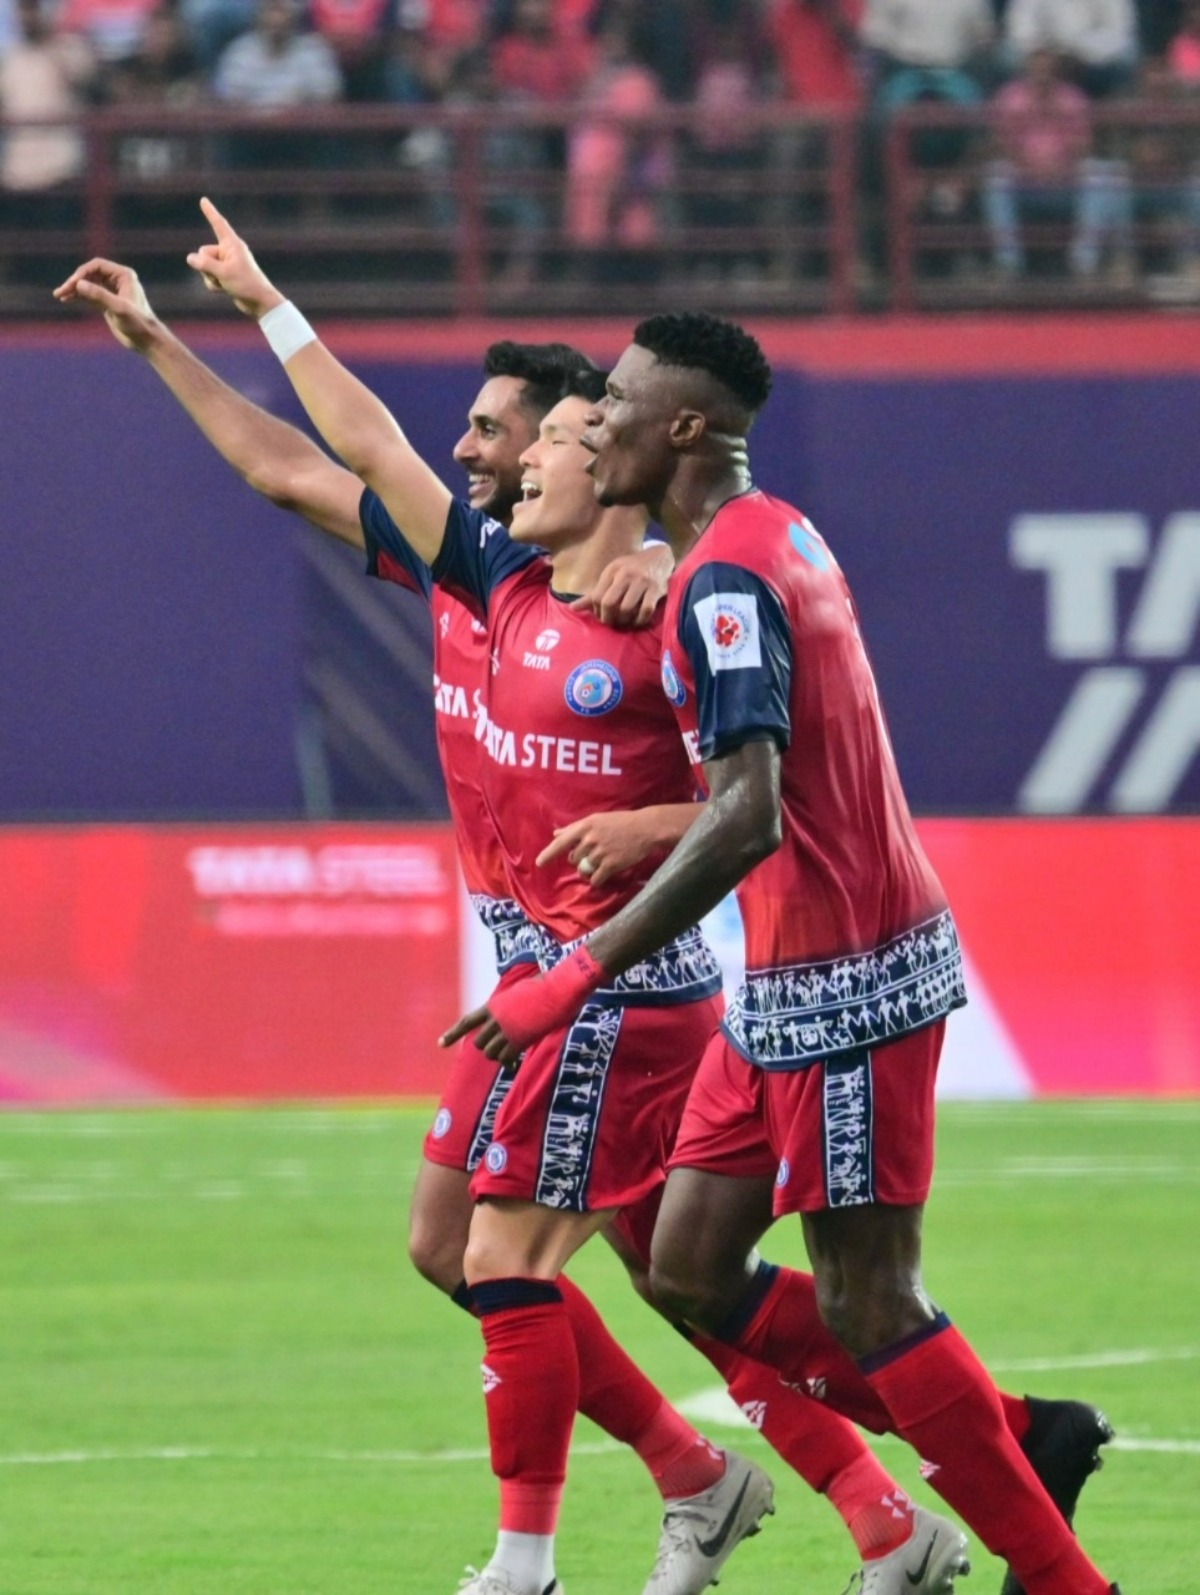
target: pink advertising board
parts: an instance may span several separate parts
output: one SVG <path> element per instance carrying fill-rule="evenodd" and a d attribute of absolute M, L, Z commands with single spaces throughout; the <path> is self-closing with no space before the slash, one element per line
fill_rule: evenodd
<path fill-rule="evenodd" d="M 488 977 L 456 875 L 452 839 L 446 826 L 267 824 L 263 825 L 0 827 L 0 1100 L 11 1106 L 95 1102 L 425 1096 L 435 1095 L 444 1063 L 435 1038 Z M 944 1096 L 1184 1094 L 1200 1092 L 1200 819 L 942 819 L 922 821 L 921 831 L 955 908 L 966 949 L 971 1004 L 951 1020 L 941 1089 Z M 739 959 L 735 917 L 713 916 L 721 952 L 732 975 Z"/>

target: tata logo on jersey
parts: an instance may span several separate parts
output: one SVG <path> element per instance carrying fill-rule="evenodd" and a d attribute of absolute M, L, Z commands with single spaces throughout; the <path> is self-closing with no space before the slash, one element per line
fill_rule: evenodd
<path fill-rule="evenodd" d="M 481 706 L 476 718 L 475 735 L 484 745 L 490 758 L 496 763 L 513 767 L 589 775 L 618 776 L 624 774 L 611 744 L 535 733 L 518 734 L 504 728 L 488 717 L 486 706 Z"/>
<path fill-rule="evenodd" d="M 1046 584 L 1046 649 L 1050 658 L 1083 665 L 1040 753 L 1016 795 L 1019 806 L 1028 812 L 1066 813 L 1097 804 L 1118 812 L 1154 812 L 1168 807 L 1200 751 L 1200 665 L 1196 664 L 1200 598 L 1200 513 L 1186 512 L 1168 517 L 1155 544 L 1146 518 L 1134 513 L 1019 516 L 1010 528 L 1010 558 L 1017 569 L 1042 574 Z M 1119 589 L 1127 590 L 1133 575 L 1137 591 L 1127 624 L 1120 624 Z"/>
<path fill-rule="evenodd" d="M 548 671 L 551 665 L 550 653 L 557 645 L 561 639 L 559 632 L 551 628 L 547 628 L 539 633 L 535 639 L 536 651 L 525 651 L 523 655 L 523 667 Z"/>
<path fill-rule="evenodd" d="M 477 717 L 481 698 L 480 693 L 476 690 L 469 695 L 464 687 L 441 678 L 435 672 L 434 681 L 434 699 L 435 709 L 438 714 L 452 718 L 473 719 Z"/>

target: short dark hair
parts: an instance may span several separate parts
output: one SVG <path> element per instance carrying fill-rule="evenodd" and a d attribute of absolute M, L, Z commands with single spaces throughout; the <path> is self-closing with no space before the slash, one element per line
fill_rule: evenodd
<path fill-rule="evenodd" d="M 752 419 L 767 401 L 772 385 L 772 371 L 757 341 L 741 327 L 703 311 L 659 314 L 643 320 L 634 330 L 634 342 L 654 354 L 662 364 L 704 370 L 718 381 L 744 406 Z"/>
<path fill-rule="evenodd" d="M 487 377 L 504 376 L 523 380 L 522 403 L 541 420 L 568 392 L 568 384 L 586 373 L 595 373 L 597 369 L 592 361 L 580 351 L 564 343 L 522 343 L 511 340 L 502 340 L 489 346 L 484 357 L 484 370 Z"/>
<path fill-rule="evenodd" d="M 569 373 L 565 381 L 563 398 L 572 397 L 583 398 L 594 404 L 600 401 L 605 395 L 608 372 L 592 366 Z"/>

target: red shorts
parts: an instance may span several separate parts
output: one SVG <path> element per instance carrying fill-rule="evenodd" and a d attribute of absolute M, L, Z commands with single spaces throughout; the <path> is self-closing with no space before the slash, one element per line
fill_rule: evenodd
<path fill-rule="evenodd" d="M 670 1162 L 674 1166 L 736 1177 L 773 1179 L 775 1216 L 871 1203 L 913 1205 L 926 1201 L 932 1182 L 934 1155 L 934 1090 L 944 1031 L 944 1020 L 879 1047 L 843 1054 L 800 1070 L 769 1072 L 747 1062 L 720 1031 L 712 1038 L 697 1073 Z"/>
<path fill-rule="evenodd" d="M 667 1162 L 698 1062 L 722 1015 L 724 1001 L 718 996 L 698 1002 L 664 1007 L 619 1007 L 590 1002 L 569 1026 L 555 1031 L 527 1051 L 496 1114 L 493 1140 L 471 1182 L 472 1196 L 521 1199 L 560 1209 L 590 1212 L 622 1207 L 639 1200 L 665 1180 Z"/>
<path fill-rule="evenodd" d="M 427 1161 L 470 1173 L 478 1166 L 491 1142 L 496 1114 L 515 1077 L 485 1056 L 477 1047 L 473 1036 L 467 1036 L 458 1045 L 431 1129 L 424 1140 L 423 1152 Z M 498 989 L 507 989 L 539 971 L 537 964 L 530 962 L 512 966 L 499 978 Z"/>

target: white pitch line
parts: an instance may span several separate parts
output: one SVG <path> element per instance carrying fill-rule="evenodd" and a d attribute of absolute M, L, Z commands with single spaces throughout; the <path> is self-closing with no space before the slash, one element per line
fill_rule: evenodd
<path fill-rule="evenodd" d="M 486 1448 L 448 1449 L 440 1451 L 392 1450 L 364 1451 L 315 1449 L 292 1452 L 172 1446 L 159 1448 L 0 1454 L 0 1467 L 39 1467 L 168 1462 L 209 1462 L 322 1463 L 360 1465 L 402 1465 L 431 1466 L 489 1462 L 489 1452 Z M 1192 1439 L 1116 1438 L 1110 1448 L 1124 1452 L 1162 1454 L 1200 1457 L 1200 1440 Z M 572 1445 L 573 1457 L 611 1455 L 624 1448 L 612 1440 Z M 893 1436 L 881 1436 L 874 1442 L 896 1443 Z"/>
<path fill-rule="evenodd" d="M 449 1449 L 435 1452 L 411 1450 L 358 1451 L 334 1449 L 299 1450 L 294 1452 L 200 1447 L 170 1446 L 162 1448 L 75 1450 L 40 1453 L 29 1452 L 0 1454 L 0 1467 L 73 1466 L 112 1463 L 216 1461 L 315 1462 L 366 1464 L 434 1465 L 443 1463 L 486 1462 L 491 1458 L 487 1448 Z M 572 1456 L 609 1455 L 623 1448 L 617 1441 L 609 1441 L 573 1444 Z"/>
<path fill-rule="evenodd" d="M 999 1372 L 1048 1372 L 1109 1367 L 1139 1366 L 1161 1362 L 1188 1361 L 1200 1358 L 1200 1348 L 1147 1348 L 1109 1351 L 1065 1357 L 989 1361 L 988 1367 Z"/>

